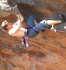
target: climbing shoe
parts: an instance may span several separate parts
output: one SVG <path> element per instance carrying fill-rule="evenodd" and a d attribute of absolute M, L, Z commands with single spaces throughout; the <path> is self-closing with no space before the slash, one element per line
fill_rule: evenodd
<path fill-rule="evenodd" d="M 59 20 L 63 21 L 62 22 L 62 23 L 66 22 L 65 20 L 65 16 L 62 14 L 59 15 Z"/>
<path fill-rule="evenodd" d="M 22 45 L 25 46 L 26 44 L 25 39 L 26 38 L 22 37 Z"/>

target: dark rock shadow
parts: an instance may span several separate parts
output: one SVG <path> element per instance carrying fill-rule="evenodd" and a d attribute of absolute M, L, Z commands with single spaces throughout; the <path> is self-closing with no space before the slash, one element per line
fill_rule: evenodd
<path fill-rule="evenodd" d="M 29 16 L 30 15 L 34 15 L 36 20 L 39 22 L 40 21 L 44 19 L 44 15 L 36 9 L 34 5 L 30 5 L 22 3 L 20 3 L 17 5 L 19 10 L 20 10 L 20 12 L 24 17 L 26 22 Z"/>
<path fill-rule="evenodd" d="M 28 54 L 36 57 L 39 57 L 40 58 L 45 56 L 44 53 L 43 53 L 39 51 L 31 51 L 31 48 L 21 47 L 19 47 L 21 46 L 17 44 L 16 47 L 11 49 L 11 50 L 21 56 L 22 53 L 27 54 L 25 53 L 30 53 Z"/>

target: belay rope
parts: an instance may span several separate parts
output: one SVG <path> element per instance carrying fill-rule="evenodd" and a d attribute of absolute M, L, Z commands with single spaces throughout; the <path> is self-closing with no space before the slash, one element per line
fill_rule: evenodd
<path fill-rule="evenodd" d="M 25 28 L 24 37 L 26 46 L 28 49 L 29 45 L 27 39 L 26 33 L 26 29 Z"/>
<path fill-rule="evenodd" d="M 54 29 L 42 28 L 40 29 L 50 30 L 56 32 L 66 32 L 66 31 Z"/>

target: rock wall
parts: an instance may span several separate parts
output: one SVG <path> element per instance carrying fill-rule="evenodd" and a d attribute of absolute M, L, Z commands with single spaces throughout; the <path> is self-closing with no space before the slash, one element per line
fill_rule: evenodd
<path fill-rule="evenodd" d="M 22 14 L 24 14 L 25 18 L 28 15 L 28 13 L 30 13 L 31 14 L 32 11 L 33 13 L 36 16 L 36 18 L 38 18 L 39 21 L 40 19 L 45 18 L 45 19 L 57 19 L 59 14 L 63 14 L 65 16 L 65 20 L 66 20 L 66 9 L 65 9 L 65 6 L 66 6 L 66 1 L 65 0 L 61 0 L 59 1 L 59 0 L 14 0 L 14 1 L 13 0 L 6 0 L 4 1 L 4 0 L 2 0 L 0 1 L 0 9 L 2 9 L 2 10 L 11 10 L 11 7 L 14 7 L 15 5 L 19 5 L 19 8 Z M 21 4 L 23 4 L 21 5 Z M 19 4 L 20 4 L 20 5 Z M 31 9 L 30 9 L 31 8 Z M 29 12 L 28 11 L 29 11 Z M 28 12 L 28 13 L 27 13 Z"/>
<path fill-rule="evenodd" d="M 47 31 L 47 30 L 44 32 L 40 32 L 38 36 L 34 38 L 30 39 L 28 39 L 28 43 L 29 42 L 31 46 L 30 48 L 25 48 L 27 47 L 22 46 L 21 41 L 21 37 L 20 39 L 18 38 L 9 36 L 9 35 L 1 30 L 0 31 L 0 70 L 66 70 L 66 33 L 56 33 L 52 31 Z M 65 0 L 7 0 L 7 3 L 4 4 L 8 5 L 9 9 L 10 8 L 15 5 L 18 4 L 18 8 L 22 14 L 23 14 L 26 19 L 27 19 L 27 18 L 30 14 L 34 14 L 35 15 L 37 20 L 44 19 L 42 18 L 51 19 L 58 19 L 57 14 L 62 13 L 64 15 L 66 15 L 66 11 L 65 7 L 66 3 Z M 9 11 L 4 11 L 0 10 L 0 25 L 2 21 L 7 20 L 13 22 L 15 20 L 16 16 Z M 1 8 L 3 5 L 2 1 L 0 0 L 0 6 L 1 6 L 0 8 L 3 9 Z M 6 6 L 5 7 L 6 9 Z"/>
<path fill-rule="evenodd" d="M 34 5 L 38 10 L 43 12 L 43 9 L 46 8 L 52 10 L 54 9 L 59 11 L 63 13 L 65 13 L 66 11 L 65 7 L 66 5 L 66 1 L 64 0 L 59 0 L 61 1 L 57 0 L 13 0 L 15 1 L 11 0 L 0 0 L 0 3 L 4 2 L 4 1 L 7 2 L 6 5 L 7 3 L 11 6 L 14 6 L 19 3 L 24 3 L 30 5 Z M 3 4 L 4 4 L 5 3 L 3 3 Z M 1 6 L 1 5 L 0 4 L 0 6 Z"/>

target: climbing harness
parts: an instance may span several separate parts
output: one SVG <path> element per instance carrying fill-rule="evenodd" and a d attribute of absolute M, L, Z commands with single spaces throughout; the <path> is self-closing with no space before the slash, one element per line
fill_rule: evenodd
<path fill-rule="evenodd" d="M 27 39 L 29 31 L 29 27 L 30 28 L 34 28 L 31 26 L 28 27 L 23 27 L 25 28 L 24 36 L 25 42 L 26 47 L 29 48 L 29 45 Z M 45 30 L 50 30 L 56 32 L 66 32 L 66 31 L 60 30 L 55 29 L 54 26 L 53 24 L 51 29 L 45 28 L 39 28 Z M 27 33 L 26 31 L 26 28 L 28 29 Z M 36 33 L 40 33 L 38 32 L 34 30 Z"/>

